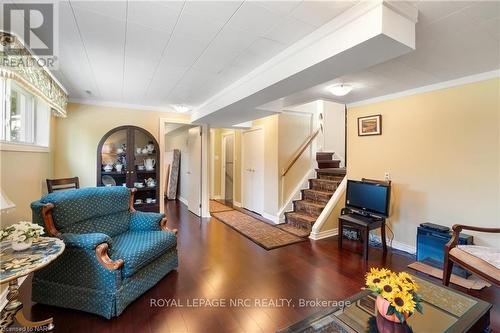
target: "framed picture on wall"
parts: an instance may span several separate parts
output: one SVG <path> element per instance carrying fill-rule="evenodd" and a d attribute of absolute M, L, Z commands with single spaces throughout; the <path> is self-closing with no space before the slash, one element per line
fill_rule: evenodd
<path fill-rule="evenodd" d="M 372 116 L 359 117 L 358 120 L 358 136 L 362 136 L 381 135 L 382 133 L 382 116 L 380 115 L 370 115 Z"/>

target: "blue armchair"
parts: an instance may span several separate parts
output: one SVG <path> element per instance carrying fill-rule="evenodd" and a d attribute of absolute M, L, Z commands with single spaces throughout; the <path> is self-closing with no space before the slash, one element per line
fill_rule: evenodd
<path fill-rule="evenodd" d="M 120 315 L 128 305 L 178 266 L 176 230 L 169 231 L 166 225 L 166 219 L 163 214 L 138 212 L 133 209 L 134 191 L 123 187 L 97 187 L 79 189 L 50 193 L 38 201 L 32 203 L 33 222 L 42 225 L 48 235 L 61 238 L 65 243 L 66 248 L 63 254 L 51 264 L 34 274 L 32 286 L 32 300 L 39 303 L 80 310 L 97 314 L 109 318 Z"/>

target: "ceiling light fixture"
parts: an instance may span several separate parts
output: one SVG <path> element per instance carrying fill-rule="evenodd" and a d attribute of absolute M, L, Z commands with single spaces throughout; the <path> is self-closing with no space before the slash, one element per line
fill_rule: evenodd
<path fill-rule="evenodd" d="M 181 113 L 185 113 L 190 111 L 191 110 L 190 107 L 189 107 L 185 105 L 172 105 L 172 106 L 177 112 Z"/>
<path fill-rule="evenodd" d="M 353 88 L 351 85 L 347 84 L 337 84 L 327 88 L 328 91 L 332 94 L 336 96 L 344 96 L 351 92 Z"/>

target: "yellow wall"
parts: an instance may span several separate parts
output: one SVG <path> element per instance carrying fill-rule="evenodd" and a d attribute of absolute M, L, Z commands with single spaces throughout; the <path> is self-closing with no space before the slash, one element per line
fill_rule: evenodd
<path fill-rule="evenodd" d="M 0 216 L 0 225 L 4 227 L 20 221 L 31 221 L 32 219 L 30 204 L 34 201 L 40 199 L 42 195 L 47 194 L 46 179 L 53 177 L 54 163 L 54 145 L 56 137 L 56 118 L 51 116 L 50 145 L 49 152 L 31 152 L 9 151 L 0 151 L 0 185 L 5 193 L 12 201 L 17 206 L 7 213 Z"/>
<path fill-rule="evenodd" d="M 97 145 L 106 132 L 116 127 L 124 125 L 133 125 L 141 127 L 150 132 L 158 141 L 159 127 L 159 119 L 166 117 L 181 120 L 189 119 L 189 116 L 176 113 L 159 112 L 127 109 L 77 104 L 68 104 L 68 117 L 57 121 L 57 135 L 55 159 L 55 176 L 59 178 L 66 177 L 79 176 L 81 187 L 96 186 L 96 173 Z"/>
<path fill-rule="evenodd" d="M 500 227 L 500 166 L 499 162 L 500 146 L 499 130 L 500 124 L 500 79 L 486 81 L 420 94 L 348 109 L 348 175 L 350 179 L 370 178 L 383 179 L 385 172 L 389 172 L 393 182 L 390 224 L 395 234 L 395 240 L 415 247 L 416 229 L 421 222 L 430 222 L 450 226 L 457 223 L 487 227 Z M 357 117 L 381 113 L 383 134 L 379 136 L 357 137 Z M 476 243 L 499 247 L 498 235 L 471 233 Z"/>
<path fill-rule="evenodd" d="M 294 155 L 304 142 L 307 137 L 312 133 L 312 114 L 308 113 L 283 113 L 278 116 L 278 161 L 280 180 L 279 196 L 280 194 L 279 207 L 280 209 L 285 201 L 289 198 L 293 191 L 303 178 L 310 170 L 314 159 L 311 154 L 311 147 L 307 148 L 300 156 L 284 177 L 281 177 L 283 169 L 287 167 Z"/>

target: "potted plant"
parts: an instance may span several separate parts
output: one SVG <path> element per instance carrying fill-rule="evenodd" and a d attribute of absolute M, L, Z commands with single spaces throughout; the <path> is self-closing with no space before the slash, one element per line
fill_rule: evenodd
<path fill-rule="evenodd" d="M 32 244 L 33 240 L 38 238 L 42 234 L 44 233 L 43 228 L 40 226 L 26 221 L 22 221 L 0 230 L 0 240 L 12 240 L 12 249 L 15 251 L 21 251 L 29 248 Z"/>
<path fill-rule="evenodd" d="M 398 323 L 403 323 L 416 311 L 423 313 L 420 295 L 417 294 L 418 287 L 411 275 L 405 272 L 396 273 L 384 268 L 380 269 L 372 268 L 366 275 L 366 288 L 377 295 L 376 305 L 379 313 L 388 320 Z"/>

